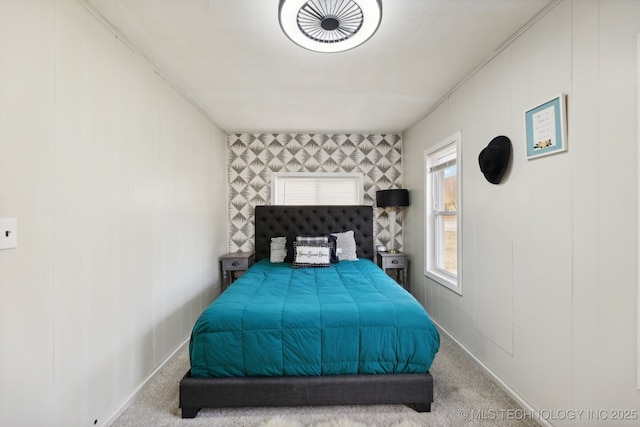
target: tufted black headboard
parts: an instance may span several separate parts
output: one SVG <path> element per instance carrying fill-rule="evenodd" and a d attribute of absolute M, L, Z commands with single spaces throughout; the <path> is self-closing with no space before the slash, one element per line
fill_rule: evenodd
<path fill-rule="evenodd" d="M 291 234 L 302 235 L 319 235 L 353 230 L 357 247 L 357 257 L 372 259 L 374 255 L 373 230 L 373 206 L 255 206 L 255 255 L 256 261 L 270 256 L 270 242 L 272 237 L 286 236 Z"/>

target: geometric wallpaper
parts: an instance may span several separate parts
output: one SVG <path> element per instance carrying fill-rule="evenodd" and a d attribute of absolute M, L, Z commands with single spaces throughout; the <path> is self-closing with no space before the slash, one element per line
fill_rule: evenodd
<path fill-rule="evenodd" d="M 374 206 L 374 244 L 387 244 L 389 240 L 387 211 L 374 205 L 376 190 L 402 188 L 402 134 L 292 134 L 288 133 L 274 134 L 243 133 L 227 135 L 228 152 L 229 211 L 228 251 L 252 251 L 254 247 L 254 206 L 271 204 L 271 173 L 276 172 L 361 172 L 364 176 L 364 204 Z M 401 211 L 397 214 L 395 249 L 402 249 Z"/>

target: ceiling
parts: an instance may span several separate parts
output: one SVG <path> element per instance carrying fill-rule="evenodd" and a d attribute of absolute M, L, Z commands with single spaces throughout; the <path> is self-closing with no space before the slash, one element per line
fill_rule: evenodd
<path fill-rule="evenodd" d="M 351 133 L 389 133 L 402 132 L 420 119 L 456 86 L 555 0 L 383 0 L 382 22 L 376 34 L 364 44 L 354 49 L 338 53 L 315 53 L 295 45 L 281 31 L 278 20 L 278 0 L 79 0 L 151 63 L 157 71 L 219 127 L 228 133 L 251 132 Z"/>

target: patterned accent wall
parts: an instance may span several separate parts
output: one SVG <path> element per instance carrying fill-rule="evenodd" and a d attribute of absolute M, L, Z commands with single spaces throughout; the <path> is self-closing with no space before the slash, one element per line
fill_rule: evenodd
<path fill-rule="evenodd" d="M 364 176 L 364 204 L 374 206 L 374 244 L 387 244 L 389 240 L 387 211 L 375 207 L 375 192 L 379 190 L 402 187 L 402 136 L 398 134 L 382 135 L 360 134 L 238 134 L 228 135 L 229 219 L 228 251 L 252 251 L 254 246 L 254 206 L 271 204 L 271 173 L 276 172 L 361 172 Z M 395 248 L 402 249 L 402 231 L 399 214 L 396 226 Z"/>

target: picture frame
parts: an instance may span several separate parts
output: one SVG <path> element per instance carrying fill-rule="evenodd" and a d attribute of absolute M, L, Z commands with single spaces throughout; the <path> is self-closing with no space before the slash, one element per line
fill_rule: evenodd
<path fill-rule="evenodd" d="M 525 112 L 525 129 L 526 155 L 528 160 L 540 157 L 567 151 L 566 132 L 566 95 L 562 93 L 530 109 Z"/>

